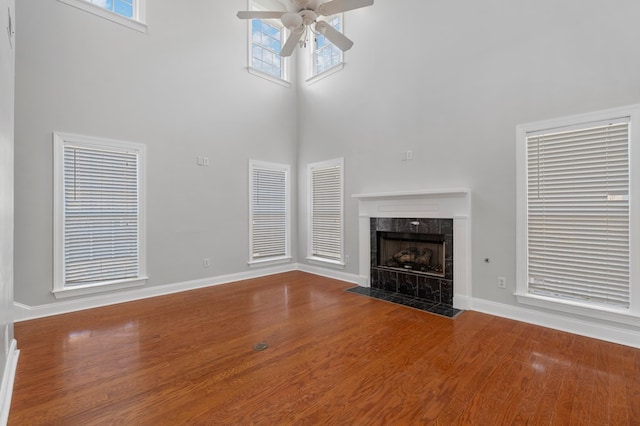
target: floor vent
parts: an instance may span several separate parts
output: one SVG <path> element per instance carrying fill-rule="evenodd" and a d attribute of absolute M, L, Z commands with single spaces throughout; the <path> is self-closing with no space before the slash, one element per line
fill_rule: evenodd
<path fill-rule="evenodd" d="M 253 345 L 253 350 L 257 352 L 263 351 L 267 349 L 269 346 L 267 343 L 261 342 Z"/>

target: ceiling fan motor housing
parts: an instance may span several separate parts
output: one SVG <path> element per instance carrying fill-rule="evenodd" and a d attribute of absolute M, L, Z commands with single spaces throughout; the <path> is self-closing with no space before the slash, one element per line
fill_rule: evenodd
<path fill-rule="evenodd" d="M 310 25 L 314 22 L 315 22 L 318 16 L 314 11 L 310 10 L 304 10 L 299 12 L 299 14 L 302 18 L 304 25 Z"/>
<path fill-rule="evenodd" d="M 286 4 L 287 10 L 295 12 L 299 12 L 303 10 L 310 10 L 317 11 L 317 8 L 325 1 L 321 0 L 287 0 Z"/>

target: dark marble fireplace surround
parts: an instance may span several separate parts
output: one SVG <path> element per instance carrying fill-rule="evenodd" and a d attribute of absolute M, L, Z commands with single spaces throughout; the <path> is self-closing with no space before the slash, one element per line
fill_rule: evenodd
<path fill-rule="evenodd" d="M 371 228 L 371 288 L 414 298 L 445 307 L 453 307 L 453 219 L 425 218 L 370 218 Z M 377 236 L 379 232 L 414 233 L 442 235 L 445 243 L 444 254 L 444 277 L 435 276 L 418 272 L 378 267 L 378 251 Z"/>

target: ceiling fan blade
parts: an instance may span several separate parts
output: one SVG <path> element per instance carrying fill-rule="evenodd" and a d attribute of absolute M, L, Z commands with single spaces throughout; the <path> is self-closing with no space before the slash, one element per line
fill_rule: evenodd
<path fill-rule="evenodd" d="M 257 11 L 239 11 L 236 16 L 241 19 L 279 19 L 287 12 Z"/>
<path fill-rule="evenodd" d="M 325 16 L 330 16 L 335 14 L 344 12 L 364 7 L 373 5 L 375 0 L 333 0 L 326 3 L 321 4 L 318 9 L 318 14 Z"/>
<path fill-rule="evenodd" d="M 286 57 L 291 56 L 297 44 L 301 38 L 304 32 L 304 26 L 300 26 L 302 27 L 297 28 L 291 32 L 291 34 L 284 45 L 282 47 L 280 54 L 281 57 Z"/>
<path fill-rule="evenodd" d="M 324 21 L 317 21 L 315 29 L 322 34 L 332 43 L 342 51 L 346 51 L 350 49 L 353 45 L 353 41 L 348 38 L 338 31 L 333 27 Z"/>

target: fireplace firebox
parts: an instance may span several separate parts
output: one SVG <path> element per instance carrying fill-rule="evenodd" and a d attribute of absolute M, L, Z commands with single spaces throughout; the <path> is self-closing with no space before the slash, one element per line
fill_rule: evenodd
<path fill-rule="evenodd" d="M 371 288 L 378 289 L 413 297 L 434 303 L 449 306 L 453 306 L 453 219 L 427 218 L 371 218 Z"/>
<path fill-rule="evenodd" d="M 396 232 L 377 232 L 377 263 L 379 268 L 388 268 L 405 272 L 409 271 L 414 273 L 430 275 L 441 277 L 445 277 L 445 238 L 443 234 L 402 233 Z"/>

